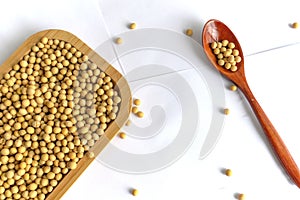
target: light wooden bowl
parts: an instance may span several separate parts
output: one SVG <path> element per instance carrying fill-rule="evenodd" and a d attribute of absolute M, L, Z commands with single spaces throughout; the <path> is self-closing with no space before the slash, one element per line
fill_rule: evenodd
<path fill-rule="evenodd" d="M 104 134 L 95 144 L 89 151 L 94 153 L 96 157 L 118 132 L 127 120 L 129 116 L 131 108 L 132 102 L 131 92 L 128 84 L 125 78 L 113 67 L 99 55 L 95 52 L 87 45 L 76 36 L 66 31 L 60 30 L 46 30 L 37 33 L 29 37 L 0 67 L 0 78 L 4 74 L 10 71 L 14 65 L 18 63 L 23 57 L 26 53 L 30 52 L 32 46 L 39 42 L 41 38 L 46 37 L 50 39 L 57 39 L 62 40 L 69 43 L 86 55 L 88 55 L 91 61 L 98 65 L 98 67 L 111 77 L 114 83 L 117 88 L 122 99 L 116 119 L 109 125 Z M 88 158 L 86 155 L 82 158 L 81 158 L 76 169 L 69 171 L 50 194 L 45 198 L 48 200 L 56 200 L 60 199 L 63 195 L 71 186 L 76 180 L 84 171 L 95 158 Z"/>

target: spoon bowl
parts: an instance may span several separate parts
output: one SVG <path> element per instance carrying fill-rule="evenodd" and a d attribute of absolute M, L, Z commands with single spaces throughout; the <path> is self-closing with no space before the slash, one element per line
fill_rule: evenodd
<path fill-rule="evenodd" d="M 244 68 L 244 58 L 243 54 L 242 49 L 235 35 L 234 34 L 225 24 L 218 20 L 209 20 L 205 25 L 203 30 L 202 41 L 204 50 L 207 56 L 210 61 L 217 69 L 219 71 L 228 78 L 236 84 L 238 84 L 240 80 L 241 79 L 245 79 Z M 235 49 L 239 50 L 239 55 L 242 59 L 241 62 L 237 63 L 236 66 L 238 67 L 237 71 L 233 72 L 225 68 L 218 65 L 216 56 L 213 52 L 210 45 L 211 43 L 219 41 L 223 41 L 221 40 L 227 40 L 234 43 L 235 45 Z"/>
<path fill-rule="evenodd" d="M 213 19 L 208 21 L 205 25 L 203 29 L 202 36 L 202 40 L 204 51 L 210 61 L 215 68 L 222 74 L 237 85 L 240 90 L 241 90 L 248 101 L 254 112 L 263 129 L 266 136 L 274 152 L 281 163 L 286 172 L 296 185 L 300 188 L 300 172 L 297 165 L 291 155 L 283 141 L 263 110 L 255 98 L 249 87 L 245 77 L 244 68 L 244 58 L 243 54 L 242 49 L 237 39 L 233 33 L 225 24 L 218 20 Z M 241 62 L 237 63 L 237 71 L 233 72 L 221 66 L 217 63 L 217 59 L 210 45 L 213 42 L 218 42 L 223 40 L 227 40 L 235 44 L 235 49 L 239 50 L 239 55 L 242 59 Z"/>

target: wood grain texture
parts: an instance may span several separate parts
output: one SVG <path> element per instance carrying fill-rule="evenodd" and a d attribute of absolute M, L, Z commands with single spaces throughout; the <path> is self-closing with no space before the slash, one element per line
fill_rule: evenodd
<path fill-rule="evenodd" d="M 23 57 L 26 53 L 30 52 L 32 46 L 39 42 L 42 37 L 47 37 L 50 39 L 57 39 L 62 40 L 71 44 L 80 51 L 84 54 L 89 56 L 89 60 L 97 64 L 100 69 L 104 71 L 107 75 L 111 77 L 116 87 L 115 89 L 119 90 L 120 95 L 122 99 L 117 117 L 108 127 L 105 132 L 90 150 L 96 157 L 118 132 L 127 120 L 129 116 L 131 108 L 132 102 L 131 92 L 128 84 L 125 78 L 114 68 L 95 52 L 87 45 L 76 36 L 66 31 L 60 30 L 46 30 L 37 33 L 31 36 L 1 65 L 0 70 L 0 77 L 7 72 L 11 70 L 13 66 L 19 62 Z M 51 193 L 46 199 L 49 200 L 56 200 L 60 199 L 63 195 L 71 186 L 76 180 L 84 171 L 95 158 L 89 158 L 85 155 L 79 162 L 77 167 L 75 170 L 71 170 L 59 183 Z"/>
<path fill-rule="evenodd" d="M 273 125 L 255 98 L 249 87 L 245 76 L 244 69 L 244 59 L 241 47 L 237 39 L 230 29 L 226 25 L 221 22 L 213 19 L 208 21 L 205 25 L 203 29 L 202 42 L 204 50 L 208 58 L 215 68 L 219 71 L 226 77 L 232 81 L 238 86 L 245 96 L 250 104 L 255 114 L 261 125 L 268 140 L 276 155 L 280 161 L 283 167 L 287 173 L 296 185 L 300 188 L 300 174 L 299 169 L 283 141 Z M 236 46 L 235 48 L 238 49 L 242 58 L 242 62 L 237 63 L 238 70 L 236 72 L 232 72 L 218 65 L 216 57 L 211 48 L 210 44 L 215 41 L 221 41 L 223 40 L 226 39 L 231 42 L 234 42 Z"/>

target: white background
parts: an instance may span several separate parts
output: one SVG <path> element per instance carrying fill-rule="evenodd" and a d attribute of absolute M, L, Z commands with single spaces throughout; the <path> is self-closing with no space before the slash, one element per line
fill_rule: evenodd
<path fill-rule="evenodd" d="M 129 22 L 135 21 L 139 29 L 146 28 L 166 28 L 183 34 L 185 28 L 193 28 L 194 32 L 193 38 L 199 43 L 203 25 L 208 19 L 215 18 L 224 22 L 232 29 L 242 45 L 245 57 L 245 70 L 250 87 L 289 148 L 296 161 L 300 166 L 299 105 L 300 100 L 299 95 L 300 80 L 299 75 L 299 60 L 300 44 L 277 49 L 277 47 L 300 42 L 300 29 L 292 29 L 289 24 L 300 20 L 299 8 L 297 0 L 273 1 L 264 1 L 256 0 L 243 2 L 239 1 L 167 0 L 142 0 L 138 1 L 124 0 L 80 1 L 79 0 L 25 1 L 11 0 L 0 2 L 0 63 L 4 62 L 13 51 L 29 36 L 38 31 L 51 28 L 67 30 L 76 35 L 91 47 L 95 48 L 104 42 L 128 30 L 127 26 Z M 230 83 L 224 79 L 225 87 L 226 106 L 230 108 L 231 112 L 226 118 L 221 137 L 213 151 L 208 157 L 203 160 L 198 159 L 201 141 L 196 140 L 183 157 L 170 167 L 155 173 L 140 175 L 135 175 L 116 172 L 96 161 L 91 165 L 64 196 L 63 200 L 88 199 L 158 199 L 188 199 L 225 200 L 236 199 L 235 194 L 244 192 L 247 200 L 280 199 L 300 199 L 300 190 L 290 182 L 272 152 L 256 120 L 242 94 L 227 90 Z M 221 173 L 223 168 L 231 168 L 233 172 L 233 177 L 227 177 Z M 140 193 L 137 197 L 133 197 L 128 191 L 133 187 L 139 189 Z M 152 101 L 144 98 L 143 102 Z M 117 136 L 114 140 L 120 140 Z"/>

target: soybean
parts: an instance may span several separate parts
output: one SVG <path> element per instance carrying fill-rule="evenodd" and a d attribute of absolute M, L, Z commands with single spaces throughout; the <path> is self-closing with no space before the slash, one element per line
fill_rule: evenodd
<path fill-rule="evenodd" d="M 121 132 L 120 134 L 119 132 L 119 137 L 122 139 L 124 139 L 128 136 L 123 132 Z"/>
<path fill-rule="evenodd" d="M 230 169 L 226 169 L 225 172 L 226 176 L 232 176 L 232 170 Z"/>
<path fill-rule="evenodd" d="M 186 35 L 191 36 L 193 35 L 193 30 L 191 29 L 187 29 L 186 31 Z"/>
<path fill-rule="evenodd" d="M 136 189 L 132 189 L 131 193 L 133 196 L 137 196 L 139 193 L 140 192 Z"/>
<path fill-rule="evenodd" d="M 228 108 L 225 108 L 224 110 L 224 114 L 227 115 L 229 115 L 230 111 Z"/>
<path fill-rule="evenodd" d="M 237 90 L 237 86 L 235 85 L 231 85 L 230 88 L 231 91 L 236 91 Z"/>
<path fill-rule="evenodd" d="M 122 44 L 123 43 L 123 39 L 119 37 L 120 38 L 116 38 L 115 42 L 117 43 L 115 44 Z"/>
<path fill-rule="evenodd" d="M 131 23 L 129 26 L 130 29 L 135 29 L 136 27 L 136 23 Z"/>

